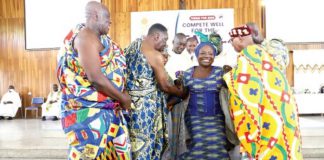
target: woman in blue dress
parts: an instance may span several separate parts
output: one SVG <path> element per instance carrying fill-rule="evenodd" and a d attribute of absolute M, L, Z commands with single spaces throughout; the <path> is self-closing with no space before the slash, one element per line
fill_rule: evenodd
<path fill-rule="evenodd" d="M 202 42 L 196 48 L 195 52 L 199 65 L 188 69 L 183 75 L 183 83 L 186 91 L 185 96 L 190 95 L 189 102 L 185 116 L 185 122 L 190 134 L 191 141 L 188 147 L 188 152 L 184 153 L 181 158 L 186 160 L 193 159 L 216 160 L 221 159 L 229 159 L 229 155 L 225 148 L 226 142 L 224 115 L 219 102 L 219 94 L 221 87 L 225 84 L 222 78 L 223 74 L 223 69 L 220 67 L 212 66 L 214 58 L 217 54 L 217 50 L 211 42 Z"/>

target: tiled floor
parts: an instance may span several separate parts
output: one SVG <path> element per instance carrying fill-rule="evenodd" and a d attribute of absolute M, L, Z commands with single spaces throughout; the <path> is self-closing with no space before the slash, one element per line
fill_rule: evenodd
<path fill-rule="evenodd" d="M 49 160 L 54 159 L 58 160 L 62 160 L 67 158 L 67 153 L 68 145 L 67 140 L 61 128 L 60 121 L 42 121 L 39 119 L 16 119 L 11 121 L 7 120 L 0 120 L 0 160 L 19 160 L 25 159 L 40 160 L 38 159 Z"/>
<path fill-rule="evenodd" d="M 13 148 L 30 149 L 28 148 L 37 149 L 45 147 L 49 149 L 56 149 L 67 148 L 67 142 L 59 121 L 42 121 L 39 119 L 16 119 L 11 121 L 7 120 L 0 120 L 0 148 Z"/>
<path fill-rule="evenodd" d="M 322 116 L 316 115 L 318 116 L 312 116 L 307 115 L 303 116 L 300 116 L 300 123 L 302 139 L 303 152 L 305 159 L 310 160 L 315 160 L 324 159 L 324 117 Z"/>
<path fill-rule="evenodd" d="M 8 156 L 16 156 L 14 152 L 21 152 L 18 154 L 22 154 L 21 150 L 28 152 L 30 150 L 44 152 L 52 151 L 52 154 L 61 157 L 66 157 L 68 145 L 67 141 L 61 127 L 60 121 L 53 121 L 49 120 L 45 121 L 41 121 L 40 119 L 16 119 L 11 121 L 7 120 L 0 120 L 0 159 L 4 157 L 4 153 Z M 324 159 L 324 117 L 317 115 L 313 116 L 300 116 L 300 122 L 301 132 L 303 140 L 303 152 L 306 160 L 315 160 Z M 38 157 L 38 159 L 45 159 L 45 157 L 49 159 L 51 158 L 51 154 L 47 153 L 50 154 L 42 158 L 43 157 Z M 11 151 L 12 153 L 7 152 Z"/>

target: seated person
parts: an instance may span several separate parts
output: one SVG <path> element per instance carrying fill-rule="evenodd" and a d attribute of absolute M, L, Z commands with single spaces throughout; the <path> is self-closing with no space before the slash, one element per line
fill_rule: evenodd
<path fill-rule="evenodd" d="M 1 100 L 0 107 L 0 119 L 5 119 L 3 118 L 8 117 L 8 120 L 12 120 L 15 116 L 19 107 L 21 107 L 21 100 L 19 95 L 15 90 L 13 85 L 10 85 L 8 89 L 9 89 L 7 93 L 4 94 Z"/>
<path fill-rule="evenodd" d="M 324 85 L 321 85 L 319 93 L 324 93 Z"/>
<path fill-rule="evenodd" d="M 60 117 L 60 111 L 61 111 L 60 107 L 61 93 L 58 89 L 58 85 L 57 84 L 53 84 L 52 89 L 54 90 L 50 92 L 45 103 L 41 105 L 42 109 L 42 120 L 46 120 L 46 117 L 50 116 L 54 116 L 54 119 L 52 120 L 58 120 L 58 117 Z"/>

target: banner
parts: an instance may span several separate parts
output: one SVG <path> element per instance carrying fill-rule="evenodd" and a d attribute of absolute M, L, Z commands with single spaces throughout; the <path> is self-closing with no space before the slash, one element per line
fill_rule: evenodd
<path fill-rule="evenodd" d="M 183 33 L 188 36 L 193 36 L 195 31 L 199 31 L 205 34 L 209 34 L 213 32 L 216 32 L 221 35 L 223 41 L 227 41 L 230 39 L 229 32 L 234 26 L 234 9 L 205 9 L 203 10 L 184 10 L 162 11 L 138 12 L 131 12 L 131 40 L 133 41 L 137 38 L 147 35 L 148 30 L 151 25 L 155 23 L 160 23 L 164 25 L 168 30 L 169 39 L 167 43 L 170 50 L 172 47 L 172 41 L 176 33 Z M 236 59 L 235 58 L 235 54 L 230 58 L 232 62 L 223 62 L 228 60 L 224 60 L 218 65 L 227 64 L 232 65 Z M 224 51 L 234 52 L 231 45 L 225 42 L 224 47 Z"/>

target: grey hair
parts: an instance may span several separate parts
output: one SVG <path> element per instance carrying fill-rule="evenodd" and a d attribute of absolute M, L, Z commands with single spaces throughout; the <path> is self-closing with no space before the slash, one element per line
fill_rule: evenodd
<path fill-rule="evenodd" d="M 93 15 L 100 13 L 103 13 L 108 11 L 109 10 L 105 8 L 105 6 L 100 3 L 96 1 L 91 1 L 87 3 L 85 9 L 85 15 L 86 19 L 88 19 Z"/>
<path fill-rule="evenodd" d="M 264 40 L 264 38 L 261 33 L 259 29 L 259 28 L 256 23 L 252 22 L 249 22 L 245 24 L 248 26 L 252 33 L 251 35 L 252 35 L 253 42 L 256 44 L 261 44 Z"/>

